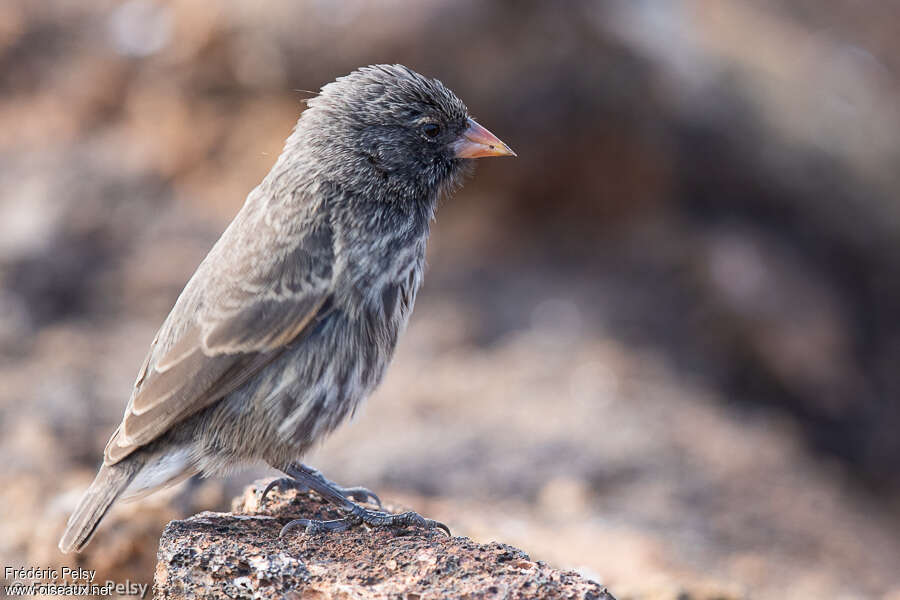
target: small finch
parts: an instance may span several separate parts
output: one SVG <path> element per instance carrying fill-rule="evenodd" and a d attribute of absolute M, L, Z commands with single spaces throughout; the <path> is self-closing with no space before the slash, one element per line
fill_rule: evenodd
<path fill-rule="evenodd" d="M 468 116 L 467 107 L 438 80 L 428 79 L 399 64 L 363 67 L 324 86 L 304 111 L 272 170 L 249 195 L 240 211 L 190 279 L 157 334 L 137 378 L 122 421 L 107 444 L 101 468 L 70 519 L 58 547 L 64 552 L 83 549 L 113 502 L 174 484 L 196 474 L 219 475 L 261 460 L 289 476 L 272 484 L 312 489 L 343 510 L 344 518 L 326 522 L 300 518 L 284 527 L 303 526 L 312 531 L 339 531 L 354 525 L 447 527 L 415 513 L 391 514 L 354 503 L 379 500 L 365 488 L 341 488 L 301 462 L 303 454 L 351 414 L 380 382 L 411 312 L 423 275 L 426 243 L 439 196 L 459 182 L 474 157 L 515 155 L 510 148 Z"/>

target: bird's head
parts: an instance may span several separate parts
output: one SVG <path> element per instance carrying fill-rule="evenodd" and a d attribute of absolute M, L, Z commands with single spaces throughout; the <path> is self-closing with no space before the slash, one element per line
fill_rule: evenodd
<path fill-rule="evenodd" d="M 308 101 L 309 108 L 301 118 L 298 130 L 315 149 L 316 156 L 327 171 L 331 170 L 338 180 L 373 198 L 423 200 L 433 200 L 441 189 L 453 185 L 465 171 L 470 159 L 482 157 L 516 155 L 509 147 L 472 119 L 462 101 L 438 80 L 427 78 L 401 65 L 376 65 L 359 69 L 324 86 L 318 96 Z"/>

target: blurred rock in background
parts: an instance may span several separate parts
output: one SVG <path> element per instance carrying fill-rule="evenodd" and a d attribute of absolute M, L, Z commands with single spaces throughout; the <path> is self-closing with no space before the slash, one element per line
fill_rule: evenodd
<path fill-rule="evenodd" d="M 519 159 L 479 164 L 477 176 L 439 212 L 430 249 L 430 270 L 409 330 L 383 388 L 359 418 L 310 458 L 333 479 L 397 496 L 479 540 L 502 539 L 565 568 L 580 567 L 621 597 L 887 597 L 900 592 L 900 202 L 900 50 L 897 3 L 719 0 L 575 2 L 338 2 L 275 0 L 264 2 L 6 0 L 0 6 L 0 405 L 4 518 L 0 524 L 0 563 L 57 565 L 55 543 L 66 515 L 88 483 L 156 328 L 200 259 L 273 162 L 307 98 L 324 83 L 363 64 L 398 61 L 442 80 L 465 100 L 475 116 L 519 152 Z M 116 510 L 83 556 L 65 558 L 115 577 L 150 581 L 158 533 L 166 520 L 204 508 L 225 508 L 231 493 L 253 477 L 249 474 L 224 482 L 199 482 Z M 566 515 L 545 508 L 570 505 Z"/>

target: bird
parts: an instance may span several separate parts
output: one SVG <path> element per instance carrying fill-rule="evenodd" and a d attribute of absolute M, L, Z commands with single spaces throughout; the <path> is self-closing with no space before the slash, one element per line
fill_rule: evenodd
<path fill-rule="evenodd" d="M 315 491 L 339 508 L 343 518 L 326 521 L 295 519 L 282 530 L 303 526 L 308 531 L 340 531 L 361 524 L 377 527 L 417 526 L 449 532 L 446 526 L 413 512 L 385 513 L 376 495 L 365 488 L 342 488 L 302 462 L 303 455 L 352 414 L 380 383 L 411 313 L 423 276 L 427 239 L 439 200 L 453 191 L 472 170 L 473 159 L 517 154 L 471 117 L 465 104 L 438 79 L 428 78 L 401 64 L 363 66 L 325 85 L 307 103 L 272 169 L 247 197 L 243 206 L 190 278 L 157 333 L 135 381 L 122 421 L 105 446 L 102 465 L 69 519 L 58 546 L 63 553 L 83 550 L 114 501 L 145 495 L 196 475 L 217 477 L 262 461 L 286 475 L 265 489 L 286 484 Z"/>

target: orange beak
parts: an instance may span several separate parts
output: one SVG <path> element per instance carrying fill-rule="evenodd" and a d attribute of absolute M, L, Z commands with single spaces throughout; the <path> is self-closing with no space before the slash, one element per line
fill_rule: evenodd
<path fill-rule="evenodd" d="M 458 140 L 453 143 L 456 158 L 476 158 L 496 156 L 517 156 L 515 152 L 490 132 L 475 121 L 469 117 L 467 128 Z"/>

